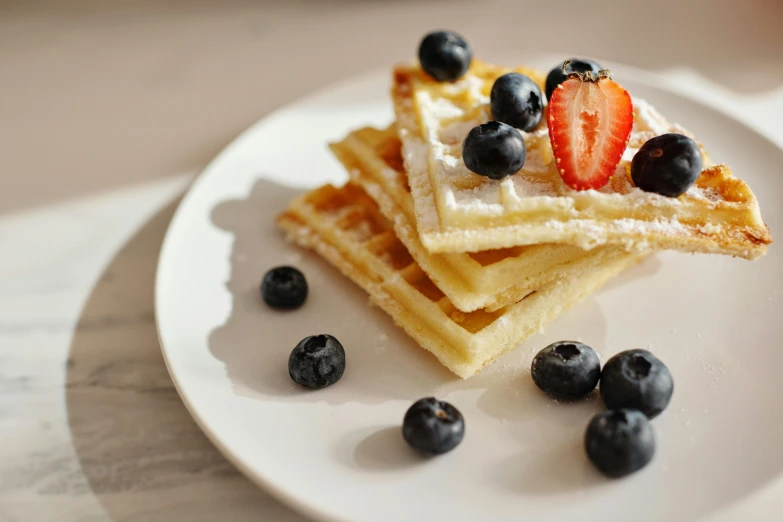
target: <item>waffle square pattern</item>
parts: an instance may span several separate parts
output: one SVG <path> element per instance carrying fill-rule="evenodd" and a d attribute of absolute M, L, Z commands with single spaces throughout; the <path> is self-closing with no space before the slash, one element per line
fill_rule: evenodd
<path fill-rule="evenodd" d="M 688 252 L 717 253 L 752 259 L 763 255 L 772 238 L 762 219 L 758 201 L 749 186 L 724 165 L 713 165 L 704 151 L 704 168 L 695 185 L 679 198 L 670 198 L 636 189 L 630 178 L 630 163 L 636 151 L 650 138 L 668 132 L 689 133 L 678 125 L 673 124 L 642 99 L 634 98 L 634 125 L 628 147 L 610 182 L 599 190 L 574 191 L 562 182 L 554 160 L 546 126 L 547 110 L 538 129 L 523 134 L 527 150 L 527 161 L 518 173 L 498 181 L 468 171 L 461 157 L 462 142 L 471 128 L 490 119 L 489 93 L 496 78 L 512 70 L 524 73 L 543 86 L 544 76 L 536 70 L 498 67 L 474 60 L 468 73 L 457 82 L 435 82 L 416 65 L 399 66 L 394 70 L 392 93 L 420 241 L 429 252 L 474 252 L 542 243 L 563 243 L 589 249 L 604 245 L 616 245 L 630 251 L 670 249 Z"/>

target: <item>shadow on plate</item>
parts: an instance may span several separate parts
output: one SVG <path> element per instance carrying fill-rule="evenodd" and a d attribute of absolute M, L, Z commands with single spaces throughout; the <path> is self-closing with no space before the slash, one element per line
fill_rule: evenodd
<path fill-rule="evenodd" d="M 231 312 L 225 322 L 211 333 L 208 344 L 213 355 L 224 363 L 236 394 L 247 396 L 273 396 L 281 400 L 323 401 L 332 404 L 351 402 L 375 403 L 390 400 L 412 400 L 435 394 L 443 396 L 457 390 L 486 389 L 489 396 L 501 395 L 505 404 L 515 399 L 504 395 L 520 393 L 513 387 L 501 386 L 497 381 L 512 378 L 510 368 L 527 367 L 533 355 L 543 346 L 559 339 L 536 336 L 468 381 L 459 380 L 413 341 L 381 310 L 370 305 L 366 293 L 318 256 L 288 242 L 273 221 L 299 191 L 264 179 L 255 183 L 247 199 L 224 201 L 212 211 L 212 223 L 233 236 L 230 273 L 226 286 L 232 301 Z M 314 393 L 295 385 L 288 376 L 287 363 L 291 350 L 304 336 L 323 333 L 332 334 L 341 341 L 347 352 L 347 369 L 339 384 Z M 277 311 L 266 306 L 260 297 L 259 286 L 264 273 L 270 268 L 283 264 L 296 265 L 305 273 L 310 289 L 308 300 L 302 308 L 292 311 Z M 597 349 L 603 343 L 606 333 L 606 319 L 592 295 L 552 324 L 559 335 L 572 332 L 575 340 L 586 334 Z M 660 265 L 653 259 L 632 269 L 614 284 L 615 288 L 655 272 Z M 486 400 L 487 411 L 496 418 L 504 418 L 503 410 L 491 405 L 496 401 Z"/>
<path fill-rule="evenodd" d="M 103 504 L 107 519 L 115 522 L 134 520 L 173 522 L 222 519 L 228 514 L 232 521 L 270 520 L 305 521 L 300 517 L 253 485 L 219 454 L 198 428 L 183 405 L 166 370 L 155 328 L 153 294 L 156 265 L 162 240 L 178 200 L 165 208 L 137 232 L 112 259 L 92 290 L 81 312 L 70 349 L 66 371 L 66 402 L 72 441 L 78 461 L 78 472 L 86 477 L 91 493 Z"/>
<path fill-rule="evenodd" d="M 586 426 L 589 418 L 604 407 L 597 390 L 594 391 L 585 398 L 578 401 L 556 401 L 545 394 L 533 382 L 529 369 L 525 369 L 509 378 L 502 378 L 495 385 L 486 387 L 486 391 L 479 397 L 477 405 L 482 411 L 493 418 L 516 423 L 524 426 L 529 422 L 537 427 L 533 432 L 537 440 L 543 439 L 548 440 L 556 439 L 566 434 L 575 426 Z"/>
<path fill-rule="evenodd" d="M 428 459 L 416 454 L 407 444 L 402 435 L 400 425 L 395 425 L 373 431 L 356 444 L 352 456 L 354 465 L 362 470 L 377 472 L 385 472 L 403 469 L 424 464 Z"/>
<path fill-rule="evenodd" d="M 367 294 L 317 255 L 288 243 L 273 221 L 298 191 L 264 180 L 255 185 L 247 199 L 224 202 L 212 211 L 213 223 L 233 236 L 230 278 L 226 285 L 232 299 L 232 310 L 226 322 L 211 333 L 208 344 L 214 356 L 223 362 L 237 394 L 248 396 L 270 395 L 282 400 L 319 400 L 334 404 L 351 401 L 371 403 L 395 399 L 413 400 L 457 379 L 395 326 L 389 316 L 369 303 Z M 337 385 L 315 392 L 298 387 L 288 376 L 287 363 L 291 350 L 303 337 L 322 333 L 334 335 L 345 346 L 347 357 L 346 373 Z M 309 287 L 308 300 L 302 308 L 292 311 L 278 311 L 265 306 L 259 294 L 260 281 L 268 269 L 281 264 L 291 264 L 304 271 Z M 361 390 L 361 393 L 346 393 L 345 390 Z"/>
<path fill-rule="evenodd" d="M 606 479 L 594 468 L 585 455 L 581 437 L 558 444 L 548 444 L 534 448 L 502 461 L 489 474 L 491 483 L 512 493 L 524 495 L 554 495 L 572 491 L 588 491 L 606 483 Z"/>
<path fill-rule="evenodd" d="M 601 290 L 604 291 L 609 291 L 613 289 L 622 287 L 631 282 L 640 279 L 645 279 L 653 276 L 661 270 L 662 264 L 657 254 L 651 254 L 645 258 L 642 262 L 620 274 L 606 283 Z"/>

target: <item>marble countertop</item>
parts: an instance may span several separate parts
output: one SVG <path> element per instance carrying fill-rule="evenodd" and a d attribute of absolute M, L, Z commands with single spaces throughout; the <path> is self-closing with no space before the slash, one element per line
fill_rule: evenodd
<path fill-rule="evenodd" d="M 167 373 L 156 336 L 153 307 L 153 281 L 161 241 L 181 195 L 204 164 L 245 127 L 274 108 L 328 83 L 411 56 L 420 35 L 435 26 L 454 27 L 467 35 L 484 57 L 512 42 L 527 52 L 578 52 L 664 73 L 673 86 L 743 119 L 783 146 L 783 34 L 776 23 L 783 18 L 783 3 L 759 0 L 735 8 L 707 0 L 658 2 L 653 10 L 636 1 L 587 3 L 552 0 L 546 4 L 506 0 L 477 4 L 465 1 L 293 0 L 289 2 L 131 1 L 0 2 L 0 177 L 0 460 L 0 521 L 184 521 L 305 520 L 244 479 L 209 443 L 186 412 Z M 584 24 L 605 28 L 585 37 Z M 654 29 L 668 23 L 665 36 Z"/>

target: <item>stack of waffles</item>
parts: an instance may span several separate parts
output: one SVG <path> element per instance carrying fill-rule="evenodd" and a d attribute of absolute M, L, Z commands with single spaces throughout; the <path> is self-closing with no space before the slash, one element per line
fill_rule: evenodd
<path fill-rule="evenodd" d="M 724 165 L 714 165 L 704 152 L 704 171 L 694 186 L 677 199 L 641 191 L 630 181 L 630 162 L 638 148 L 650 138 L 667 132 L 690 133 L 671 123 L 642 100 L 634 98 L 634 126 L 626 152 L 609 183 L 599 190 L 574 191 L 562 183 L 554 160 L 546 125 L 546 109 L 539 129 L 523 134 L 527 150 L 527 161 L 518 173 L 498 181 L 469 172 L 461 158 L 461 144 L 471 128 L 489 120 L 488 96 L 495 79 L 511 70 L 474 61 L 468 73 L 455 83 L 435 82 L 415 64 L 394 69 L 392 95 L 397 121 L 386 129 L 361 128 L 330 147 L 349 174 L 349 181 L 340 188 L 328 185 L 296 197 L 277 221 L 294 242 L 315 251 L 369 293 L 371 301 L 387 312 L 410 336 L 459 377 L 469 378 L 503 353 L 515 347 L 622 271 L 640 262 L 650 252 L 661 249 L 723 254 L 752 259 L 763 254 L 771 239 L 753 192 Z M 530 77 L 543 88 L 544 76 L 536 70 L 512 69 Z"/>

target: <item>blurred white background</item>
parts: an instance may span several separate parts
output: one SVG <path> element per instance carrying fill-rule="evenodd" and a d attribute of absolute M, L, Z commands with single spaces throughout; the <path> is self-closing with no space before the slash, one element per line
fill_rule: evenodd
<path fill-rule="evenodd" d="M 414 57 L 420 37 L 432 28 L 450 28 L 465 34 L 480 58 L 489 59 L 495 54 L 546 52 L 595 57 L 659 71 L 685 68 L 737 96 L 760 97 L 783 89 L 783 3 L 779 0 L 593 0 L 484 0 L 223 0 L 0 0 L 0 116 L 0 172 L 3 177 L 0 211 L 13 210 L 198 169 L 244 128 L 273 108 L 320 87 L 358 73 Z"/>

